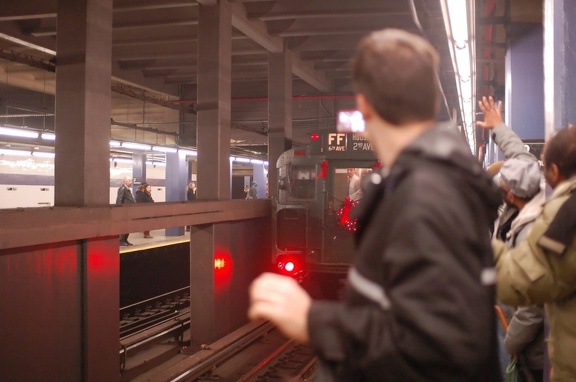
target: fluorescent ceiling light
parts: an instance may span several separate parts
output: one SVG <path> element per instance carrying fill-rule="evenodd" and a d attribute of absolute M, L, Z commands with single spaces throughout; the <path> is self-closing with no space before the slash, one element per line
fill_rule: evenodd
<path fill-rule="evenodd" d="M 50 140 L 54 141 L 56 137 L 54 133 L 41 133 L 41 138 L 45 140 Z"/>
<path fill-rule="evenodd" d="M 51 152 L 47 152 L 33 151 L 32 154 L 32 156 L 46 158 L 53 158 L 55 157 L 55 153 Z"/>
<path fill-rule="evenodd" d="M 455 51 L 455 56 L 458 68 L 459 76 L 462 78 L 470 78 L 471 73 L 470 51 L 468 46 L 462 49 L 456 48 Z"/>
<path fill-rule="evenodd" d="M 473 1 L 467 0 L 442 0 L 441 3 L 444 22 L 446 31 L 449 41 L 449 47 L 455 74 L 456 85 L 458 90 L 458 96 L 461 115 L 462 127 L 465 132 L 471 152 L 474 154 L 476 149 L 476 143 L 474 119 L 474 104 L 470 101 L 475 99 L 475 42 L 468 30 L 474 30 L 474 12 Z"/>
<path fill-rule="evenodd" d="M 110 147 L 120 147 L 121 145 L 122 144 L 118 141 L 111 140 L 109 143 Z"/>
<path fill-rule="evenodd" d="M 4 39 L 5 40 L 13 42 L 19 45 L 23 46 L 43 52 L 53 56 L 57 55 L 56 54 L 56 52 L 50 49 L 45 48 L 39 45 L 34 44 L 24 40 L 16 38 L 12 36 L 2 33 L 0 33 L 0 38 Z"/>
<path fill-rule="evenodd" d="M 457 44 L 461 44 L 463 42 L 467 42 L 469 38 L 468 32 L 467 11 L 467 0 L 447 0 L 447 4 L 450 22 L 451 26 L 452 36 L 454 40 Z"/>
<path fill-rule="evenodd" d="M 265 161 L 256 159 L 252 159 L 251 158 L 250 163 L 257 164 L 264 164 L 264 162 Z"/>
<path fill-rule="evenodd" d="M 237 157 L 235 160 L 236 162 L 245 163 L 250 163 L 250 159 L 246 158 Z"/>
<path fill-rule="evenodd" d="M 4 155 L 23 156 L 30 156 L 31 154 L 31 152 L 30 151 L 18 150 L 4 149 L 0 149 L 0 155 Z"/>
<path fill-rule="evenodd" d="M 152 148 L 152 152 L 153 151 L 168 153 L 175 153 L 179 150 L 177 148 L 171 147 L 153 146 Z"/>
<path fill-rule="evenodd" d="M 178 152 L 179 153 L 186 156 L 196 156 L 198 155 L 197 151 L 185 149 L 179 149 Z"/>
<path fill-rule="evenodd" d="M 131 142 L 122 142 L 121 146 L 125 148 L 133 149 L 135 150 L 150 151 L 151 149 L 151 145 L 137 143 Z"/>
<path fill-rule="evenodd" d="M 35 138 L 37 139 L 39 135 L 38 132 L 29 130 L 4 127 L 0 126 L 0 135 L 3 135 L 17 137 L 31 138 Z"/>

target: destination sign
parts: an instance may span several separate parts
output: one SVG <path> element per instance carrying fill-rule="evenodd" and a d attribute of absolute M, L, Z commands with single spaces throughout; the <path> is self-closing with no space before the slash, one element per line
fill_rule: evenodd
<path fill-rule="evenodd" d="M 366 137 L 361 134 L 351 133 L 325 133 L 321 152 L 329 158 L 358 158 L 356 157 L 365 158 L 370 158 L 374 157 L 373 148 L 371 142 L 368 141 Z"/>

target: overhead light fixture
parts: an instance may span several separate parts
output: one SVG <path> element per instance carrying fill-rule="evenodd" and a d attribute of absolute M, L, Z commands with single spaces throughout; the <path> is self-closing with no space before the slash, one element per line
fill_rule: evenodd
<path fill-rule="evenodd" d="M 46 158 L 55 158 L 55 153 L 51 152 L 45 152 L 37 151 L 33 151 L 32 154 L 32 156 Z"/>
<path fill-rule="evenodd" d="M 243 163 L 250 163 L 251 160 L 249 158 L 245 158 L 237 157 L 235 159 L 236 162 Z"/>
<path fill-rule="evenodd" d="M 251 158 L 250 163 L 257 164 L 264 164 L 264 161 L 262 160 L 256 159 L 252 159 Z"/>
<path fill-rule="evenodd" d="M 118 141 L 112 140 L 109 142 L 110 147 L 120 147 L 121 145 L 122 144 Z"/>
<path fill-rule="evenodd" d="M 5 40 L 10 41 L 19 45 L 29 48 L 54 56 L 56 55 L 56 52 L 53 50 L 45 48 L 39 45 L 34 44 L 24 40 L 8 35 L 4 33 L 0 33 L 0 39 L 4 39 Z"/>
<path fill-rule="evenodd" d="M 472 101 L 476 99 L 476 85 L 475 81 L 476 77 L 475 64 L 475 38 L 473 32 L 475 28 L 474 0 L 442 0 L 441 3 L 444 22 L 449 44 L 449 48 L 455 73 L 455 78 L 458 94 L 458 98 L 461 115 L 462 124 L 472 153 L 475 154 L 476 146 L 476 141 L 474 111 L 475 105 Z"/>
<path fill-rule="evenodd" d="M 122 142 L 121 147 L 127 148 L 130 149 L 146 151 L 151 151 L 151 145 L 144 144 L 132 142 Z"/>
<path fill-rule="evenodd" d="M 196 157 L 198 155 L 197 151 L 193 150 L 185 149 L 178 149 L 178 153 L 187 156 L 192 156 Z"/>
<path fill-rule="evenodd" d="M 32 138 L 37 139 L 39 135 L 38 132 L 30 130 L 12 128 L 0 126 L 0 135 L 10 136 L 15 137 Z"/>
<path fill-rule="evenodd" d="M 54 141 L 56 137 L 54 133 L 41 133 L 41 138 L 45 140 L 50 140 Z"/>
<path fill-rule="evenodd" d="M 23 156 L 30 156 L 32 152 L 28 151 L 20 150 L 4 149 L 0 149 L 0 155 L 4 155 Z"/>
<path fill-rule="evenodd" d="M 152 151 L 168 153 L 175 153 L 179 150 L 176 148 L 172 147 L 154 146 L 152 147 Z"/>

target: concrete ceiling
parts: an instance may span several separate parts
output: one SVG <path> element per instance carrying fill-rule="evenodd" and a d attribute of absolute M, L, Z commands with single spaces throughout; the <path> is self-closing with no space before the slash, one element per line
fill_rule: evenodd
<path fill-rule="evenodd" d="M 358 40 L 370 31 L 392 26 L 418 32 L 414 15 L 418 19 L 426 36 L 440 52 L 442 63 L 439 75 L 446 99 L 442 114 L 445 119 L 458 107 L 453 69 L 451 64 L 439 0 L 414 0 L 415 15 L 408 0 L 229 0 L 232 11 L 232 150 L 265 153 L 267 137 L 267 99 L 268 53 L 288 48 L 292 57 L 294 142 L 305 142 L 311 131 L 334 127 L 334 116 L 338 109 L 354 107 L 350 83 L 349 61 Z M 112 87 L 111 135 L 113 139 L 136 140 L 154 144 L 194 144 L 196 132 L 194 108 L 197 78 L 203 74 L 197 72 L 198 20 L 199 6 L 213 1 L 171 0 L 115 0 L 113 8 Z M 37 129 L 54 130 L 55 54 L 56 54 L 56 0 L 3 0 L 0 9 L 0 123 Z M 517 2 L 504 0 L 476 0 L 479 91 L 496 95 L 504 86 L 505 25 L 511 21 L 511 10 Z M 542 2 L 529 0 L 516 7 L 524 19 L 533 19 L 538 12 L 534 5 Z M 190 114 L 182 118 L 180 113 Z"/>

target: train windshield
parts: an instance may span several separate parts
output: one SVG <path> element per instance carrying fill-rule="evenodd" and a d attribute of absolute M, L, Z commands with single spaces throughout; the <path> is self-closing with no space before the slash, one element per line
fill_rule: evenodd
<path fill-rule="evenodd" d="M 348 167 L 344 168 L 336 168 L 334 174 L 334 179 L 333 198 L 337 201 L 343 202 L 346 198 L 348 198 L 353 201 L 358 202 L 364 195 L 364 193 L 361 186 L 367 176 L 372 172 L 372 168 L 352 167 Z"/>
<path fill-rule="evenodd" d="M 290 170 L 290 175 L 289 190 L 290 196 L 294 199 L 315 199 L 316 183 L 317 174 L 316 173 L 316 165 L 293 165 Z"/>

